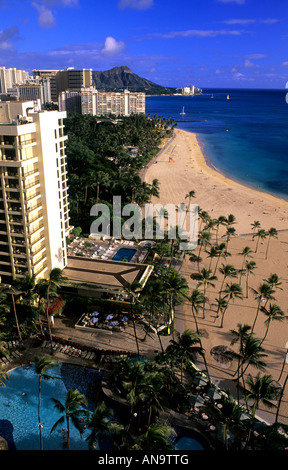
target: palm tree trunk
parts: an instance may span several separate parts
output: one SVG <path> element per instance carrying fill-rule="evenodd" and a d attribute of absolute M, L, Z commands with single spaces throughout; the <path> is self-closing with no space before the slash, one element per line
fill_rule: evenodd
<path fill-rule="evenodd" d="M 288 378 L 288 374 L 287 374 L 282 388 L 278 403 L 276 415 L 275 422 L 278 422 L 278 420 L 280 409 L 282 398 L 283 398 L 284 390 L 286 386 Z"/>
<path fill-rule="evenodd" d="M 267 260 L 268 256 L 268 251 L 271 237 L 269 236 L 267 244 L 266 253 L 265 259 Z"/>
<path fill-rule="evenodd" d="M 14 295 L 12 292 L 13 311 L 14 311 L 15 320 L 17 329 L 20 342 L 21 347 L 23 343 L 22 338 L 21 332 L 20 329 L 17 315 L 15 302 Z"/>
<path fill-rule="evenodd" d="M 51 354 L 53 354 L 53 343 L 52 345 L 53 340 L 52 336 L 51 325 L 49 314 L 49 287 L 48 285 L 47 292 L 47 298 L 46 313 L 46 317 L 48 326 L 49 338 L 50 338 Z"/>
<path fill-rule="evenodd" d="M 260 302 L 259 300 L 258 305 L 255 318 L 252 326 L 251 333 L 252 334 L 254 330 L 255 325 L 258 317 L 260 306 Z"/>

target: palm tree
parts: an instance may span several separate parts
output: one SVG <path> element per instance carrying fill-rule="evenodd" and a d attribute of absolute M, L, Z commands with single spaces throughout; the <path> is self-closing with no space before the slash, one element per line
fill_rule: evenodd
<path fill-rule="evenodd" d="M 219 296 L 219 298 L 216 298 L 216 304 L 217 308 L 215 320 L 219 317 L 219 313 L 220 311 L 222 315 L 221 326 L 220 324 L 221 329 L 223 327 L 224 315 L 226 310 L 228 306 L 228 304 L 227 300 L 223 297 Z"/>
<path fill-rule="evenodd" d="M 256 267 L 256 262 L 254 261 L 249 261 L 251 262 L 246 261 L 246 298 L 248 298 L 249 292 L 249 278 L 250 274 L 252 274 L 254 275 L 253 271 Z"/>
<path fill-rule="evenodd" d="M 198 214 L 201 220 L 201 223 L 199 228 L 199 232 L 201 232 L 202 225 L 203 223 L 207 223 L 210 219 L 210 216 L 207 211 L 205 211 L 199 208 L 198 210 Z"/>
<path fill-rule="evenodd" d="M 188 199 L 188 210 L 189 210 L 191 202 L 191 199 L 196 197 L 195 191 L 193 190 L 190 191 L 186 194 L 185 199 L 189 198 Z"/>
<path fill-rule="evenodd" d="M 35 299 L 36 294 L 35 291 L 35 281 L 36 277 L 35 274 L 30 275 L 29 273 L 26 273 L 23 278 L 16 278 L 13 283 L 17 291 L 22 294 L 23 303 L 26 304 L 30 305 L 32 300 Z"/>
<path fill-rule="evenodd" d="M 211 267 L 213 258 L 218 258 L 219 260 L 219 249 L 217 245 L 212 245 L 209 251 L 208 252 L 208 257 L 210 258 L 209 269 L 210 271 Z M 216 272 L 216 267 L 215 270 Z"/>
<path fill-rule="evenodd" d="M 40 450 L 43 450 L 42 426 L 41 421 L 41 387 L 42 379 L 46 380 L 53 379 L 57 378 L 46 374 L 47 371 L 57 365 L 57 361 L 49 356 L 44 356 L 42 357 L 35 357 L 35 361 L 34 366 L 35 370 L 38 375 L 38 425 L 40 436 Z"/>
<path fill-rule="evenodd" d="M 253 237 L 257 228 L 260 229 L 261 225 L 260 221 L 254 221 L 251 225 L 253 232 L 252 239 L 253 241 Z"/>
<path fill-rule="evenodd" d="M 170 438 L 176 436 L 176 432 L 175 429 L 159 422 L 155 422 L 148 427 L 146 431 L 139 444 L 134 446 L 134 450 L 140 450 L 150 452 L 155 452 L 172 450 L 174 447 L 173 440 Z"/>
<path fill-rule="evenodd" d="M 274 300 L 274 298 L 272 294 L 275 292 L 272 288 L 268 283 L 264 282 L 265 283 L 261 283 L 257 291 L 256 289 L 252 289 L 255 295 L 255 300 L 257 300 L 257 306 L 256 315 L 253 324 L 251 333 L 252 332 L 253 333 L 258 316 L 260 308 L 261 302 L 265 301 L 265 307 L 269 299 L 270 300 Z"/>
<path fill-rule="evenodd" d="M 100 402 L 89 419 L 87 427 L 92 431 L 87 438 L 89 445 L 89 450 L 93 450 L 100 449 L 99 442 L 103 438 L 111 441 L 115 445 L 113 438 L 113 436 L 123 432 L 124 426 L 116 420 L 111 419 L 114 413 L 113 410 L 106 405 L 105 402 Z"/>
<path fill-rule="evenodd" d="M 205 297 L 202 292 L 200 292 L 198 288 L 197 288 L 192 291 L 189 301 L 191 302 L 192 312 L 192 313 L 194 320 L 197 334 L 199 335 L 199 329 L 197 319 L 198 312 L 200 307 L 204 308 L 203 307 L 203 303 L 205 306 Z"/>
<path fill-rule="evenodd" d="M 281 280 L 281 278 L 275 273 L 271 274 L 270 274 L 269 278 L 264 280 L 264 282 L 268 283 L 272 288 L 277 288 L 281 290 L 284 290 L 280 287 L 282 283 Z"/>
<path fill-rule="evenodd" d="M 226 219 L 226 222 L 227 226 L 231 226 L 235 224 L 236 222 L 236 218 L 233 214 L 229 214 Z"/>
<path fill-rule="evenodd" d="M 277 232 L 276 228 L 272 227 L 267 231 L 268 239 L 266 251 L 266 260 L 268 257 L 268 253 L 270 241 L 272 237 L 274 238 L 278 238 L 278 230 Z"/>
<path fill-rule="evenodd" d="M 224 316 L 225 312 L 227 311 L 228 305 L 231 300 L 235 301 L 235 298 L 241 299 L 243 298 L 241 286 L 237 283 L 229 283 L 231 284 L 227 284 L 225 289 L 223 291 L 225 295 L 224 294 L 224 299 L 228 298 L 226 307 L 222 314 L 221 328 L 222 326 L 223 328 Z"/>
<path fill-rule="evenodd" d="M 103 171 L 99 171 L 96 176 L 97 189 L 96 202 L 97 204 L 99 200 L 100 186 L 100 185 L 104 185 L 108 188 L 111 182 L 111 179 L 108 173 L 107 173 Z"/>
<path fill-rule="evenodd" d="M 256 254 L 258 250 L 259 239 L 263 240 L 265 239 L 267 235 L 265 230 L 263 229 L 259 229 L 257 233 L 254 234 L 252 238 L 255 239 L 253 238 L 257 237 L 257 240 L 255 252 Z"/>
<path fill-rule="evenodd" d="M 198 311 L 201 306 L 202 308 L 204 303 L 205 305 L 205 296 L 200 292 L 198 288 L 197 288 L 193 290 L 189 300 L 191 303 L 192 313 L 194 320 L 196 328 L 196 331 L 199 339 L 201 350 L 204 352 L 203 357 L 204 362 L 207 376 L 210 384 L 210 378 L 204 350 L 202 344 L 202 342 L 200 332 L 198 325 L 197 318 Z"/>
<path fill-rule="evenodd" d="M 60 285 L 66 281 L 66 277 L 64 277 L 63 272 L 60 268 L 55 268 L 50 271 L 49 279 L 42 279 L 38 281 L 36 288 L 38 291 L 42 291 L 42 296 L 46 291 L 46 306 L 45 310 L 48 327 L 51 349 L 51 353 L 53 353 L 53 341 L 51 327 L 51 321 L 49 313 L 50 301 L 51 294 L 55 298 L 57 295 L 57 290 L 60 286 Z"/>
<path fill-rule="evenodd" d="M 226 257 L 227 254 L 226 249 L 226 244 L 227 243 L 223 242 L 218 245 L 217 246 L 217 260 L 215 266 L 213 275 L 216 275 L 216 273 L 220 259 L 220 257 Z"/>
<path fill-rule="evenodd" d="M 198 283 L 197 287 L 200 287 L 198 286 L 203 285 L 204 304 L 203 305 L 203 318 L 205 318 L 205 313 L 206 295 L 206 290 L 208 286 L 216 287 L 215 286 L 215 284 L 211 281 L 217 280 L 217 277 L 213 275 L 211 270 L 209 269 L 203 268 L 200 273 L 200 280 Z"/>
<path fill-rule="evenodd" d="M 134 336 L 136 344 L 138 358 L 140 357 L 140 353 L 138 339 L 136 330 L 135 317 L 135 313 L 134 311 L 135 307 L 135 303 L 139 301 L 138 298 L 139 293 L 141 288 L 141 284 L 139 282 L 135 281 L 136 282 L 128 283 L 128 281 L 124 287 L 125 291 L 128 295 L 130 303 L 130 310 L 132 322 L 133 324 Z"/>
<path fill-rule="evenodd" d="M 255 378 L 250 374 L 248 374 L 246 381 L 249 391 L 246 391 L 246 400 L 253 400 L 253 404 L 251 407 L 251 414 L 252 422 L 255 421 L 256 412 L 259 407 L 261 401 L 266 407 L 270 408 L 276 408 L 276 405 L 271 402 L 278 397 L 278 392 L 273 385 L 273 379 L 271 375 L 266 374 L 262 376 L 259 372 L 258 372 Z M 251 434 L 251 428 L 248 434 L 247 444 L 249 442 Z"/>
<path fill-rule="evenodd" d="M 244 377 L 245 372 L 250 365 L 255 367 L 260 370 L 265 370 L 267 364 L 263 360 L 264 357 L 268 357 L 261 345 L 262 342 L 261 339 L 255 337 L 250 333 L 244 341 L 243 346 L 243 350 L 240 365 L 241 372 L 240 373 L 240 377 Z"/>
<path fill-rule="evenodd" d="M 225 266 L 222 262 L 222 266 L 223 267 L 219 268 L 219 271 L 223 276 L 221 287 L 219 292 L 221 293 L 223 288 L 224 283 L 227 277 L 228 278 L 236 278 L 237 276 L 237 271 L 235 267 L 231 264 L 226 264 Z"/>
<path fill-rule="evenodd" d="M 58 425 L 63 424 L 66 419 L 67 433 L 67 446 L 70 451 L 70 419 L 81 435 L 84 432 L 83 421 L 80 419 L 83 418 L 83 413 L 87 418 L 88 414 L 86 409 L 87 405 L 87 400 L 85 396 L 77 390 L 68 390 L 66 396 L 64 405 L 58 399 L 51 397 L 52 401 L 54 402 L 54 407 L 63 415 L 56 422 L 51 429 L 51 433 L 55 430 Z"/>
<path fill-rule="evenodd" d="M 241 267 L 239 279 L 239 280 L 241 284 L 241 277 L 244 267 L 244 263 L 245 265 L 246 258 L 251 257 L 252 250 L 251 250 L 249 246 L 245 246 L 242 251 L 243 252 L 237 253 L 242 256 L 243 256 L 242 266 Z"/>
<path fill-rule="evenodd" d="M 217 220 L 216 221 L 216 242 L 218 242 L 218 234 L 220 225 L 226 225 L 226 222 L 227 220 L 225 216 L 219 216 Z"/>
<path fill-rule="evenodd" d="M 231 236 L 235 235 L 236 231 L 236 229 L 234 227 L 228 226 L 226 230 L 226 253 L 228 249 L 228 244 L 231 238 Z"/>
<path fill-rule="evenodd" d="M 198 334 L 189 329 L 178 335 L 178 341 L 171 340 L 170 343 L 166 349 L 166 353 L 180 358 L 181 384 L 183 380 L 183 367 L 185 358 L 192 359 L 196 353 L 203 355 L 203 351 L 200 345 L 200 339 Z"/>
<path fill-rule="evenodd" d="M 174 322 L 174 308 L 176 304 L 182 303 L 187 296 L 189 288 L 187 281 L 179 272 L 170 269 L 164 275 L 164 282 L 163 286 L 167 290 L 170 313 L 168 321 L 168 326 Z"/>
<path fill-rule="evenodd" d="M 232 339 L 230 344 L 233 345 L 238 342 L 239 342 L 239 349 L 238 353 L 235 354 L 235 358 L 236 356 L 238 362 L 238 366 L 234 375 L 238 374 L 237 375 L 237 379 L 238 385 L 237 390 L 238 402 L 239 404 L 239 393 L 240 371 L 240 366 L 242 359 L 244 356 L 244 352 L 245 346 L 244 346 L 248 338 L 251 333 L 251 326 L 247 324 L 241 325 L 243 324 L 237 324 L 237 330 L 230 330 L 230 331 L 232 335 Z"/>
<path fill-rule="evenodd" d="M 212 404 L 212 403 L 208 405 L 208 409 L 211 413 L 217 423 L 221 424 L 222 428 L 222 433 L 225 450 L 229 450 L 229 440 L 228 431 L 234 432 L 234 430 L 240 431 L 241 427 L 241 422 L 240 417 L 242 413 L 242 409 L 238 406 L 236 402 L 228 396 L 221 403 L 221 408 L 216 405 Z"/>
<path fill-rule="evenodd" d="M 203 247 L 205 251 L 206 250 L 206 246 L 210 243 L 211 236 L 210 232 L 206 231 L 203 231 L 199 233 L 199 242 L 198 263 L 198 270 L 199 268 L 199 264 L 201 257 L 201 253 Z"/>
<path fill-rule="evenodd" d="M 277 304 L 273 303 L 274 304 L 270 304 L 268 310 L 265 306 L 260 308 L 261 311 L 267 318 L 264 323 L 266 327 L 266 331 L 264 336 L 262 340 L 262 342 L 264 342 L 267 336 L 270 325 L 272 321 L 276 321 L 281 322 L 288 318 Z"/>

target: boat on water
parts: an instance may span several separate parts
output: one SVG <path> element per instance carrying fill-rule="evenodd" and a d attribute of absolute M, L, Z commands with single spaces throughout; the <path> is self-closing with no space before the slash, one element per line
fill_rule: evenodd
<path fill-rule="evenodd" d="M 214 95 L 212 93 L 211 98 L 214 98 Z"/>
<path fill-rule="evenodd" d="M 181 110 L 180 115 L 185 115 L 186 114 L 184 110 L 184 106 L 183 105 L 182 112 Z"/>
<path fill-rule="evenodd" d="M 227 100 L 231 99 L 230 98 L 229 94 L 227 94 Z"/>

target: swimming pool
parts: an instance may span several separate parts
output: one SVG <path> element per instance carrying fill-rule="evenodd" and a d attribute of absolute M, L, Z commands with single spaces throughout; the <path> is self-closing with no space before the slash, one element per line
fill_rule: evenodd
<path fill-rule="evenodd" d="M 199 433 L 195 431 L 177 426 L 175 428 L 177 435 L 175 441 L 175 445 L 174 449 L 177 450 L 195 451 L 196 450 L 206 450 L 209 448 L 209 444 L 207 440 Z"/>
<path fill-rule="evenodd" d="M 117 261 L 128 260 L 126 261 L 130 262 L 137 250 L 132 248 L 120 248 L 115 254 L 112 259 L 112 260 Z"/>
<path fill-rule="evenodd" d="M 6 382 L 6 387 L 1 387 L 0 394 L 0 435 L 8 442 L 9 450 L 40 450 L 40 440 L 38 428 L 38 375 L 32 366 L 25 365 L 9 372 L 9 378 Z M 62 450 L 64 441 L 61 431 L 61 425 L 57 430 L 50 433 L 52 427 L 61 416 L 54 406 L 51 397 L 57 398 L 64 404 L 66 394 L 69 389 L 77 389 L 86 396 L 88 403 L 88 408 L 92 413 L 97 405 L 95 398 L 100 395 L 100 384 L 102 373 L 96 370 L 64 363 L 60 363 L 57 367 L 49 370 L 48 374 L 62 379 L 42 381 L 41 390 L 41 418 L 44 450 Z M 89 433 L 88 431 L 81 437 L 75 427 L 71 424 L 70 433 L 71 450 L 88 450 L 88 444 L 85 438 Z"/>

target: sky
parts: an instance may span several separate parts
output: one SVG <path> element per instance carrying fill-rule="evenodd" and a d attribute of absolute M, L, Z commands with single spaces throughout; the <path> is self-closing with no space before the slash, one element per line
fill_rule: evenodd
<path fill-rule="evenodd" d="M 285 89 L 288 78 L 288 0 L 96 0 L 0 0 L 0 66 L 13 67 L 32 73 L 33 69 L 64 70 L 68 67 L 87 68 L 98 71 L 108 70 L 116 66 L 127 66 L 138 75 L 162 86 L 181 87 L 193 85 L 202 88 L 264 88 Z"/>

